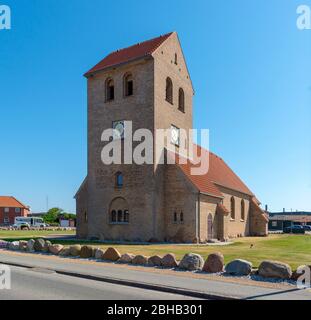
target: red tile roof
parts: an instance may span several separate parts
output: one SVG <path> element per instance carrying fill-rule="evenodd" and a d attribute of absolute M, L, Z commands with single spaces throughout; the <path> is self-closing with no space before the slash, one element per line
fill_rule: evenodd
<path fill-rule="evenodd" d="M 28 207 L 19 201 L 15 198 L 10 196 L 0 196 L 0 207 L 9 207 L 22 208 L 27 209 L 30 207 Z"/>
<path fill-rule="evenodd" d="M 219 203 L 217 205 L 217 210 L 224 215 L 227 216 L 231 213 L 229 211 L 223 204 Z"/>
<path fill-rule="evenodd" d="M 155 50 L 159 48 L 160 45 L 172 35 L 172 33 L 168 33 L 168 34 L 134 45 L 124 49 L 118 50 L 112 53 L 107 56 L 101 61 L 86 73 L 85 76 L 87 76 L 93 73 L 107 68 L 134 60 L 140 58 L 151 55 Z"/>
<path fill-rule="evenodd" d="M 251 201 L 251 203 L 255 208 L 256 211 L 260 213 L 262 218 L 267 222 L 269 221 L 269 217 L 266 212 L 262 209 L 261 208 L 258 203 L 257 199 L 254 196 Z"/>
<path fill-rule="evenodd" d="M 180 164 L 178 160 L 178 156 L 176 154 L 176 162 L 181 169 L 188 178 L 197 188 L 197 189 L 203 193 L 209 194 L 217 197 L 221 197 L 223 196 L 219 188 L 221 186 L 244 193 L 249 195 L 254 197 L 254 195 L 249 189 L 242 181 L 230 168 L 222 159 L 213 153 L 208 151 L 198 145 L 198 156 L 202 156 L 209 157 L 209 169 L 207 173 L 202 175 L 195 175 L 191 174 L 191 169 L 196 167 L 196 165 L 188 159 L 185 164 Z"/>

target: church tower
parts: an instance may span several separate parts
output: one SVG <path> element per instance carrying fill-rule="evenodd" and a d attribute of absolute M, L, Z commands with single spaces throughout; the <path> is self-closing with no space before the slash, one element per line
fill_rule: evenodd
<path fill-rule="evenodd" d="M 173 32 L 166 35 L 113 52 L 86 73 L 88 96 L 88 139 L 88 161 L 87 176 L 77 193 L 78 237 L 97 238 L 107 240 L 149 241 L 150 239 L 165 240 L 165 166 L 155 164 L 155 153 L 153 164 L 117 164 L 105 165 L 101 160 L 101 153 L 106 143 L 102 141 L 102 134 L 104 130 L 113 128 L 118 132 L 123 145 L 131 137 L 123 136 L 124 123 L 131 120 L 133 132 L 138 129 L 145 128 L 150 130 L 155 138 L 157 129 L 171 129 L 174 133 L 169 142 L 176 148 L 180 148 L 180 129 L 188 130 L 192 128 L 192 106 L 193 88 L 185 60 L 177 34 Z M 133 143 L 133 149 L 137 144 Z"/>

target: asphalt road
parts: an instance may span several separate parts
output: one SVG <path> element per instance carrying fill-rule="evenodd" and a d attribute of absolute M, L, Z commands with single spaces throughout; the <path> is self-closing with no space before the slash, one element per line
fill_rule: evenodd
<path fill-rule="evenodd" d="M 65 258 L 42 254 L 33 254 L 0 250 L 0 264 L 17 265 L 23 269 L 13 267 L 13 289 L 9 292 L 0 292 L 0 300 L 5 298 L 24 299 L 109 299 L 128 300 L 155 299 L 163 300 L 174 299 L 184 299 L 184 293 L 191 297 L 195 293 L 210 299 L 217 297 L 232 297 L 238 299 L 261 300 L 311 300 L 311 290 L 300 290 L 295 286 L 284 285 L 270 286 L 261 282 L 230 279 L 226 280 L 225 277 L 208 277 L 203 274 L 195 274 L 187 272 L 177 271 L 159 270 L 155 268 L 122 265 L 97 261 L 83 260 L 70 257 Z M 150 290 L 138 288 L 135 284 L 146 285 L 150 287 L 164 288 L 172 290 L 173 294 L 169 294 L 162 291 Z M 38 268 L 45 270 L 50 269 L 49 273 L 26 269 L 23 267 Z M 66 275 L 66 273 L 76 275 L 76 277 Z M 111 284 L 111 280 L 119 284 Z M 56 275 L 52 270 L 59 271 Z M 90 275 L 94 280 L 89 280 Z"/>
<path fill-rule="evenodd" d="M 130 287 L 100 282 L 92 280 L 82 279 L 68 276 L 60 275 L 54 272 L 44 269 L 30 269 L 18 267 L 11 267 L 11 290 L 0 290 L 0 300 L 73 300 L 77 299 L 82 300 L 189 300 L 191 298 L 178 295 Z"/>

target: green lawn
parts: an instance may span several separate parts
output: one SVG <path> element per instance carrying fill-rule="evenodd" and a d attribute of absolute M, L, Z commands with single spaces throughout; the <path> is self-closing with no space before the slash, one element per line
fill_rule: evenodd
<path fill-rule="evenodd" d="M 162 255 L 170 252 L 174 253 L 179 260 L 187 253 L 191 252 L 201 254 L 205 259 L 210 253 L 217 252 L 222 252 L 225 258 L 226 263 L 237 258 L 251 261 L 255 267 L 258 267 L 261 261 L 268 259 L 276 260 L 288 263 L 291 267 L 295 269 L 299 266 L 305 264 L 311 265 L 311 235 L 271 235 L 265 238 L 258 237 L 236 239 L 233 244 L 226 246 L 173 245 L 156 245 L 152 244 L 148 245 L 120 245 L 116 244 L 112 245 L 86 242 L 97 247 L 106 248 L 113 246 L 119 250 L 121 254 L 124 253 L 143 254 L 149 256 L 157 254 Z M 67 245 L 74 243 L 74 241 L 57 241 Z M 251 244 L 255 245 L 250 248 Z"/>
<path fill-rule="evenodd" d="M 217 252 L 223 252 L 226 263 L 237 258 L 249 260 L 253 263 L 254 267 L 258 267 L 261 261 L 268 259 L 276 260 L 290 264 L 294 269 L 303 264 L 307 264 L 311 265 L 311 235 L 271 235 L 265 238 L 260 237 L 244 238 L 235 240 L 234 244 L 226 246 L 213 246 L 191 245 L 132 245 L 105 245 L 96 243 L 86 242 L 97 247 L 106 248 L 113 246 L 119 250 L 121 254 L 125 253 L 142 254 L 149 256 L 154 255 L 163 255 L 167 253 L 174 253 L 179 260 L 187 253 L 191 252 L 201 254 L 205 259 L 210 253 Z M 63 244 L 71 244 L 75 242 L 59 241 Z M 251 243 L 255 246 L 250 248 Z"/>
<path fill-rule="evenodd" d="M 37 230 L 0 230 L 0 239 L 28 239 L 33 238 L 44 237 L 50 235 L 74 235 L 76 231 L 49 231 L 41 230 L 43 231 Z"/>
<path fill-rule="evenodd" d="M 174 253 L 179 260 L 187 253 L 191 252 L 201 254 L 205 259 L 211 253 L 219 251 L 224 254 L 226 263 L 234 259 L 239 258 L 248 260 L 252 262 L 254 267 L 258 267 L 261 261 L 268 259 L 276 260 L 290 264 L 294 269 L 303 264 L 311 265 L 311 235 L 270 235 L 269 237 L 263 238 L 258 237 L 250 238 L 241 238 L 235 240 L 234 244 L 226 246 L 173 245 L 166 244 L 162 245 L 153 244 L 147 245 L 130 245 L 108 244 L 103 244 L 89 241 L 80 243 L 93 245 L 97 247 L 106 248 L 112 246 L 118 249 L 121 254 L 126 253 L 141 254 L 149 256 L 154 255 L 163 255 L 167 253 Z M 0 231 L 0 239 L 7 238 L 11 239 L 16 238 L 23 239 L 43 236 L 51 234 L 72 234 L 75 232 L 64 232 L 56 231 L 52 232 L 40 231 Z M 79 243 L 79 241 L 56 240 L 52 242 L 68 245 L 75 243 Z M 252 243 L 254 248 L 249 248 Z"/>

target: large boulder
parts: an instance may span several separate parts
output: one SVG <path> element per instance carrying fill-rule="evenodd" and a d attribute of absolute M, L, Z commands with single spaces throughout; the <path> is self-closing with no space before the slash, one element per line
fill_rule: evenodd
<path fill-rule="evenodd" d="M 52 244 L 49 240 L 46 240 L 45 243 L 43 250 L 43 252 L 48 253 L 49 251 L 49 246 L 53 245 Z"/>
<path fill-rule="evenodd" d="M 8 247 L 9 243 L 7 241 L 1 240 L 0 241 L 0 249 L 6 249 Z"/>
<path fill-rule="evenodd" d="M 35 241 L 34 239 L 30 239 L 29 241 L 28 239 L 27 246 L 27 251 L 29 252 L 33 252 L 35 251 L 34 247 Z"/>
<path fill-rule="evenodd" d="M 211 273 L 218 273 L 223 271 L 224 267 L 224 257 L 222 253 L 214 253 L 209 255 L 204 265 L 203 270 L 203 271 Z"/>
<path fill-rule="evenodd" d="M 109 248 L 108 248 L 105 252 L 103 256 L 103 260 L 113 261 L 117 261 L 121 258 L 121 254 L 119 253 L 117 249 L 111 247 Z"/>
<path fill-rule="evenodd" d="M 27 241 L 23 240 L 20 240 L 19 243 L 19 250 L 24 251 L 28 250 L 27 249 Z"/>
<path fill-rule="evenodd" d="M 188 253 L 190 254 L 186 254 L 180 262 L 179 264 L 179 268 L 182 269 L 190 271 L 193 271 L 202 270 L 204 263 L 204 259 L 200 255 L 192 253 Z"/>
<path fill-rule="evenodd" d="M 134 257 L 132 261 L 132 264 L 137 265 L 147 265 L 148 263 L 148 257 L 142 255 L 138 255 Z"/>
<path fill-rule="evenodd" d="M 10 249 L 8 250 L 18 251 L 19 249 L 19 241 L 14 241 L 10 243 L 8 247 Z"/>
<path fill-rule="evenodd" d="M 93 251 L 92 249 L 92 258 L 95 258 L 95 254 L 97 249 L 96 247 L 92 247 Z"/>
<path fill-rule="evenodd" d="M 70 255 L 76 257 L 80 255 L 81 251 L 81 246 L 79 245 L 74 245 L 70 246 Z"/>
<path fill-rule="evenodd" d="M 92 246 L 86 245 L 87 246 L 83 246 L 81 249 L 80 257 L 83 258 L 87 259 L 88 258 L 92 258 L 93 256 L 94 248 Z"/>
<path fill-rule="evenodd" d="M 45 244 L 45 240 L 43 239 L 36 239 L 34 245 L 34 250 L 38 252 L 42 252 L 44 250 Z"/>
<path fill-rule="evenodd" d="M 263 277 L 270 278 L 286 279 L 290 279 L 292 276 L 292 272 L 291 268 L 288 264 L 276 261 L 263 261 L 260 265 L 258 270 L 258 274 Z"/>
<path fill-rule="evenodd" d="M 98 249 L 95 250 L 95 259 L 100 260 L 102 260 L 105 252 L 103 249 L 98 248 Z"/>
<path fill-rule="evenodd" d="M 171 253 L 167 254 L 162 258 L 161 264 L 163 267 L 170 268 L 176 268 L 178 265 L 175 255 Z"/>
<path fill-rule="evenodd" d="M 62 250 L 63 250 L 64 246 L 59 244 L 53 244 L 49 246 L 49 251 L 50 253 L 55 255 L 59 255 Z"/>
<path fill-rule="evenodd" d="M 252 263 L 245 260 L 240 259 L 236 259 L 227 264 L 225 268 L 226 273 L 237 276 L 245 276 L 250 274 L 252 270 Z"/>
<path fill-rule="evenodd" d="M 70 248 L 66 247 L 64 248 L 59 252 L 59 256 L 61 256 L 65 257 L 70 256 L 71 252 Z"/>
<path fill-rule="evenodd" d="M 132 262 L 135 257 L 135 255 L 128 253 L 124 253 L 126 254 L 123 254 L 118 262 L 121 263 L 126 263 L 124 264 L 128 263 L 128 264 L 132 263 Z"/>
<path fill-rule="evenodd" d="M 148 259 L 148 265 L 151 266 L 161 266 L 162 264 L 162 258 L 160 256 L 156 255 L 154 256 L 153 256 L 149 258 Z"/>

